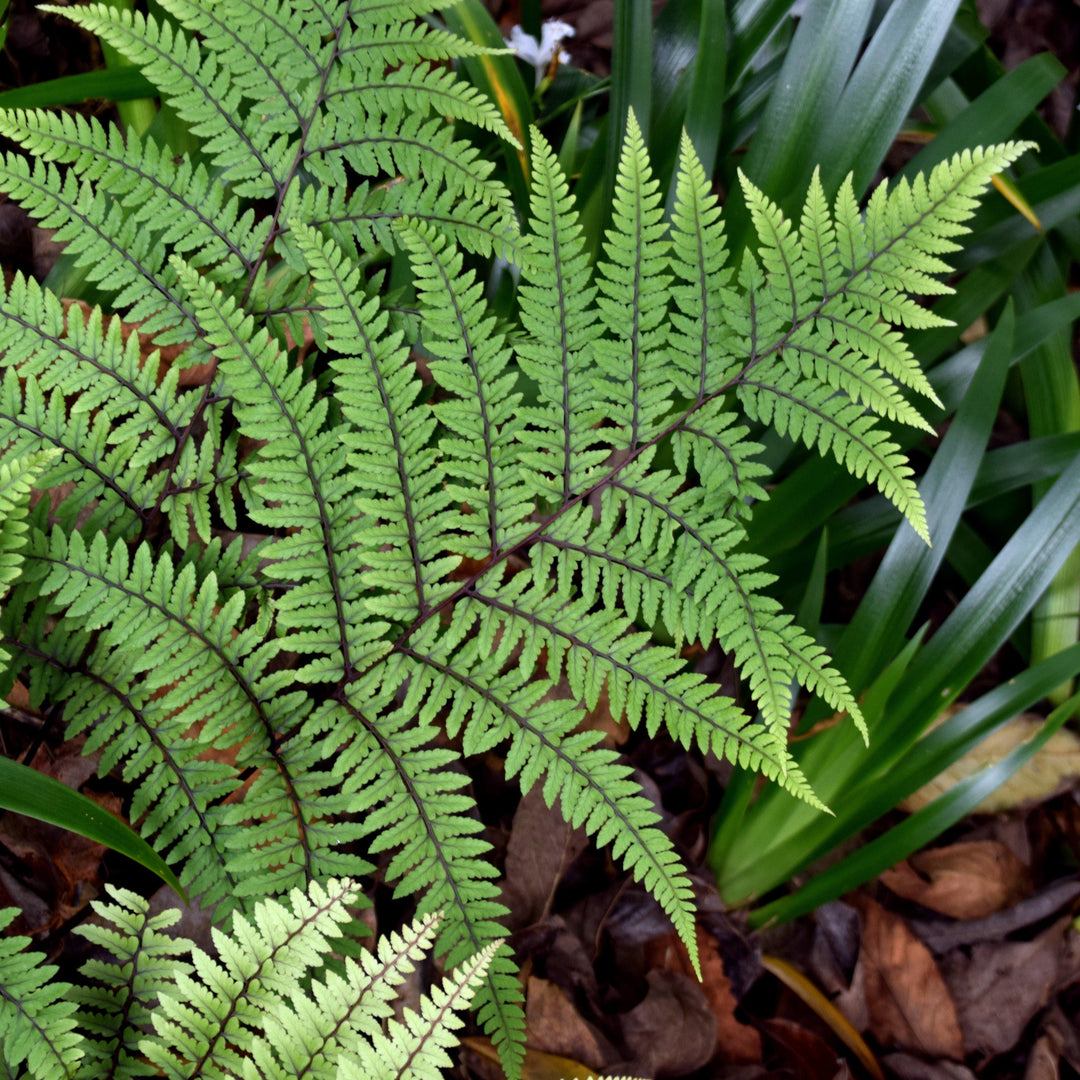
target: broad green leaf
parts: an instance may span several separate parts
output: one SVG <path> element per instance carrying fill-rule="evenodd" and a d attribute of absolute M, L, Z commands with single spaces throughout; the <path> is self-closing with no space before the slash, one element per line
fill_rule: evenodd
<path fill-rule="evenodd" d="M 186 894 L 177 878 L 156 852 L 125 823 L 79 792 L 23 764 L 0 757 L 0 808 L 27 816 L 63 828 L 101 844 L 124 855 L 153 872 L 187 901 Z"/>
<path fill-rule="evenodd" d="M 91 99 L 104 99 L 114 101 L 127 101 L 152 95 L 155 89 L 140 71 L 128 68 L 98 70 L 84 74 L 67 76 L 5 91 L 0 92 L 0 108 L 9 109 L 21 108 L 26 109 L 78 104 Z"/>
<path fill-rule="evenodd" d="M 789 921 L 854 888 L 892 866 L 927 844 L 976 808 L 979 803 L 1034 757 L 1060 727 L 1076 714 L 1080 703 L 1079 694 L 1057 708 L 1048 718 L 1038 735 L 1012 752 L 1000 762 L 964 780 L 929 806 L 917 812 L 881 836 L 861 846 L 851 855 L 814 878 L 811 882 L 793 894 L 758 908 L 750 914 L 751 924 L 758 926 L 780 921 Z"/>
<path fill-rule="evenodd" d="M 932 139 L 902 170 L 901 175 L 911 180 L 920 172 L 927 172 L 936 164 L 965 147 L 988 144 L 1011 136 L 1021 122 L 1050 92 L 1067 73 L 1060 62 L 1048 52 L 1028 59 L 991 86 L 941 130 Z"/>
<path fill-rule="evenodd" d="M 853 171 L 855 192 L 864 192 L 884 158 L 906 116 L 917 102 L 917 95 L 931 67 L 959 5 L 959 0 L 894 0 L 855 69 L 825 127 L 812 147 L 810 161 L 822 161 L 822 182 L 830 196 L 849 171 Z"/>

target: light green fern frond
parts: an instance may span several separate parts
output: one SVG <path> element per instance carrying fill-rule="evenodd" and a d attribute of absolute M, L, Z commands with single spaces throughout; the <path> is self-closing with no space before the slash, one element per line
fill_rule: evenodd
<path fill-rule="evenodd" d="M 653 177 L 641 133 L 632 109 L 628 117 L 628 128 L 616 177 L 612 219 L 597 281 L 600 292 L 597 308 L 608 333 L 595 344 L 596 363 L 602 378 L 602 391 L 608 403 L 607 417 L 621 427 L 616 445 L 634 448 L 650 439 L 670 405 L 671 382 L 667 364 L 669 282 L 668 241 L 659 182 Z"/>
<path fill-rule="evenodd" d="M 84 1051 L 82 1037 L 75 1029 L 76 1003 L 67 997 L 68 984 L 50 981 L 57 968 L 43 963 L 43 955 L 27 949 L 31 939 L 18 936 L 0 937 L 0 1058 L 8 1075 L 13 1075 L 24 1065 L 36 1080 L 71 1080 Z M 17 908 L 0 909 L 0 930 L 6 928 L 19 913 Z"/>
<path fill-rule="evenodd" d="M 381 1080 L 442 1080 L 467 1010 L 501 944 L 497 940 L 464 961 L 399 1020 L 394 1018 L 400 986 L 431 949 L 440 921 L 438 913 L 420 917 L 399 932 L 382 936 L 372 950 L 328 964 L 357 894 L 353 882 L 332 880 L 292 891 L 286 901 L 262 900 L 251 918 L 238 918 L 230 935 L 214 931 L 214 957 L 188 940 L 162 932 L 180 917 L 175 909 L 150 917 L 147 902 L 127 891 L 107 886 L 111 901 L 94 903 L 97 922 L 78 928 L 103 954 L 84 963 L 80 986 L 46 982 L 56 970 L 23 951 L 27 938 L 0 938 L 0 1029 L 4 1065 L 36 1080 L 165 1077 L 193 1080 L 281 1080 L 302 1076 L 322 1080 L 353 1076 Z M 9 924 L 16 910 L 0 911 L 0 927 Z"/>
<path fill-rule="evenodd" d="M 168 909 L 148 918 L 148 902 L 131 891 L 105 886 L 113 902 L 94 904 L 100 921 L 76 927 L 76 931 L 114 959 L 89 959 L 81 969 L 82 980 L 68 991 L 69 1000 L 79 1005 L 78 1025 L 85 1034 L 85 1055 L 78 1067 L 78 1080 L 131 1080 L 158 1075 L 143 1056 L 138 1044 L 151 1032 L 151 1020 L 163 994 L 176 993 L 176 980 L 191 975 L 192 966 L 182 959 L 192 951 L 190 942 L 164 932 L 181 917 L 177 909 Z"/>

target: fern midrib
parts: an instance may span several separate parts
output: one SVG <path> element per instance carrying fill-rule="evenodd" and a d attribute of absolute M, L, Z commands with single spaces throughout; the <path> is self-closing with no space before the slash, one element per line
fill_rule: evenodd
<path fill-rule="evenodd" d="M 747 739 L 737 731 L 733 731 L 707 716 L 698 708 L 691 705 L 645 675 L 638 672 L 630 665 L 603 652 L 576 634 L 517 606 L 474 591 L 470 595 L 480 602 L 549 630 L 553 636 L 558 636 L 628 674 L 634 680 L 644 682 L 653 693 L 664 698 L 682 710 L 690 713 L 708 728 L 718 728 L 726 737 L 734 739 L 777 767 L 778 771 L 785 772 L 788 765 Z"/>
<path fill-rule="evenodd" d="M 592 776 L 571 756 L 567 754 L 560 743 L 553 742 L 544 730 L 534 725 L 523 715 L 489 689 L 459 670 L 423 653 L 407 647 L 403 652 L 417 661 L 430 666 L 465 686 L 494 705 L 505 715 L 509 716 L 524 731 L 528 731 L 573 773 L 581 779 L 585 787 L 599 795 L 602 802 L 607 805 L 613 817 L 623 825 L 626 833 L 632 836 L 662 881 L 667 882 L 674 896 L 676 892 L 670 873 L 670 868 L 657 860 L 647 842 L 641 835 L 639 829 L 623 813 L 602 784 L 597 784 Z"/>
<path fill-rule="evenodd" d="M 216 831 L 211 827 L 205 814 L 200 808 L 196 793 L 188 781 L 182 767 L 176 763 L 172 750 L 160 737 L 156 729 L 145 719 L 142 708 L 134 703 L 128 694 L 108 680 L 94 672 L 64 662 L 26 643 L 5 637 L 0 640 L 1 645 L 14 647 L 26 654 L 67 674 L 76 674 L 98 685 L 117 699 L 138 724 L 161 754 L 163 760 L 187 798 L 187 805 L 195 815 L 203 832 L 216 856 L 223 875 L 234 891 L 240 883 L 231 874 L 225 854 L 219 850 L 216 841 Z"/>
<path fill-rule="evenodd" d="M 704 402 L 707 393 L 706 386 L 708 368 L 710 319 L 711 313 L 706 256 L 704 244 L 704 234 L 705 228 L 701 218 L 701 210 L 699 192 L 693 187 L 693 218 L 695 226 L 694 232 L 697 250 L 697 259 L 699 294 L 701 305 L 701 322 L 699 384 L 698 402 Z"/>
<path fill-rule="evenodd" d="M 235 665 L 218 645 L 189 622 L 175 615 L 161 604 L 142 593 L 136 592 L 119 583 L 111 581 L 79 564 L 57 559 L 51 556 L 34 554 L 27 557 L 66 568 L 72 575 L 77 573 L 135 599 L 157 611 L 169 621 L 178 625 L 217 657 L 222 666 L 231 676 L 249 702 L 267 737 L 266 750 L 276 765 L 292 807 L 302 853 L 305 874 L 308 880 L 313 879 L 312 854 L 307 833 L 307 824 L 302 811 L 303 803 L 296 789 L 285 759 L 278 754 L 276 732 L 265 713 L 261 702 Z"/>
<path fill-rule="evenodd" d="M 116 1076 L 121 1064 L 120 1059 L 122 1051 L 127 1048 L 128 1044 L 126 1039 L 129 1019 L 135 999 L 135 981 L 139 968 L 139 963 L 143 956 L 143 952 L 147 923 L 143 922 L 140 926 L 136 947 L 126 965 L 128 973 L 124 986 L 127 991 L 120 1009 L 118 1021 L 114 1029 L 116 1033 L 113 1044 L 107 1076 L 111 1080 Z M 120 1038 L 120 1032 L 124 1033 L 124 1038 Z"/>
<path fill-rule="evenodd" d="M 557 236 L 552 247 L 554 260 L 560 339 L 560 357 L 563 379 L 563 501 L 565 505 L 570 496 L 571 462 L 571 446 L 570 373 L 570 354 L 567 323 L 565 279 L 563 270 L 561 245 Z M 546 190 L 550 222 L 553 229 L 557 231 L 560 214 L 553 185 L 547 183 Z"/>
<path fill-rule="evenodd" d="M 640 431 L 640 397 L 639 393 L 641 354 L 640 325 L 640 308 L 642 265 L 644 254 L 644 243 L 642 233 L 643 216 L 645 211 L 641 190 L 642 180 L 638 166 L 636 155 L 634 159 L 635 185 L 635 246 L 631 335 L 631 361 L 632 417 L 629 443 L 632 448 L 638 442 Z"/>
<path fill-rule="evenodd" d="M 306 143 L 313 123 L 326 99 L 325 89 L 336 58 L 341 37 L 351 17 L 352 1 L 348 0 L 341 7 L 342 18 L 335 28 L 330 53 L 321 75 L 320 84 L 310 111 L 303 121 L 293 160 L 287 172 L 280 182 L 274 179 L 272 171 L 266 168 L 266 174 L 273 179 L 278 190 L 276 203 L 262 248 L 251 270 L 240 301 L 240 307 L 245 308 L 260 270 L 266 259 L 271 246 L 278 235 L 278 230 L 286 196 L 306 156 Z M 326 16 L 320 5 L 320 11 Z"/>

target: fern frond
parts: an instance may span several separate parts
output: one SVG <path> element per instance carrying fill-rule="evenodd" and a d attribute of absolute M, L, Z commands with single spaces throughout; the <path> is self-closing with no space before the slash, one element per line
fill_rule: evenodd
<path fill-rule="evenodd" d="M 768 474 L 749 422 L 804 443 L 882 489 L 924 536 L 927 527 L 911 472 L 885 424 L 926 425 L 909 399 L 932 389 L 895 327 L 941 324 L 926 306 L 982 186 L 1025 148 L 1019 143 L 958 157 L 925 180 L 875 192 L 863 216 L 848 183 L 830 208 L 815 176 L 797 227 L 763 193 L 744 185 L 757 245 L 729 267 L 719 204 L 687 138 L 681 148 L 670 224 L 634 116 L 622 144 L 611 224 L 594 277 L 577 212 L 553 150 L 533 132 L 529 234 L 521 238 L 510 193 L 456 120 L 516 144 L 494 104 L 457 80 L 449 61 L 484 51 L 428 24 L 436 0 L 165 0 L 166 20 L 95 4 L 63 12 L 138 63 L 201 144 L 198 158 L 173 157 L 151 139 L 106 132 L 97 122 L 30 111 L 0 115 L 0 130 L 35 156 L 0 160 L 0 186 L 51 229 L 126 323 L 68 306 L 20 277 L 0 297 L 0 589 L 4 680 L 24 679 L 35 706 L 63 704 L 70 731 L 134 786 L 131 817 L 234 933 L 167 982 L 161 926 L 125 895 L 106 912 L 119 965 L 100 967 L 82 997 L 86 1076 L 328 1077 L 349 1071 L 434 1078 L 452 1034 L 445 1016 L 471 996 L 512 1080 L 522 1071 L 525 1023 L 491 857 L 462 756 L 499 751 L 523 792 L 535 786 L 651 891 L 693 952 L 694 910 L 689 880 L 629 766 L 580 724 L 603 695 L 628 723 L 761 772 L 813 806 L 821 805 L 786 748 L 794 695 L 800 684 L 866 731 L 856 700 L 826 654 L 766 593 L 773 580 L 743 527 Z M 371 872 L 368 855 L 400 896 L 415 894 L 423 922 L 370 958 L 321 970 L 353 886 L 337 880 Z M 381 1030 L 391 989 L 433 938 L 451 979 L 388 1044 Z M 517 309 L 496 319 L 463 252 L 512 258 L 521 272 Z M 745 701 L 733 700 L 690 668 L 684 642 L 724 649 L 741 674 Z M 58 1048 L 40 1067 L 67 1076 L 67 1017 L 56 1012 Z M 53 491 L 27 516 L 29 475 Z M 143 354 L 140 340 L 175 347 L 179 361 Z M 295 887 L 292 913 L 264 898 Z M 391 255 L 396 288 L 389 297 L 382 267 Z"/>
<path fill-rule="evenodd" d="M 506 654 L 517 641 L 522 628 L 500 620 L 501 646 L 492 650 L 492 627 L 483 625 L 484 604 L 466 606 L 466 612 L 457 618 L 456 632 L 434 640 L 428 649 L 412 644 L 400 650 L 413 661 L 414 682 L 428 691 L 427 709 L 452 705 L 447 723 L 454 732 L 468 715 L 463 741 L 467 752 L 474 753 L 509 739 L 505 768 L 508 776 L 517 776 L 523 793 L 542 780 L 545 801 L 552 806 L 558 800 L 566 820 L 596 836 L 599 843 L 612 845 L 612 852 L 656 896 L 693 955 L 693 896 L 671 843 L 655 825 L 658 818 L 625 767 L 610 752 L 593 746 L 601 734 L 595 731 L 575 732 L 582 713 L 572 700 L 544 699 L 548 681 L 527 683 L 500 673 Z M 525 659 L 539 647 L 536 641 L 527 644 Z M 478 620 L 481 624 L 476 635 L 469 635 Z"/>
<path fill-rule="evenodd" d="M 74 930 L 113 957 L 112 961 L 92 959 L 84 964 L 80 973 L 86 982 L 73 987 L 68 998 L 79 1005 L 78 1027 L 87 1034 L 84 1057 L 79 1066 L 78 1080 L 96 1080 L 107 1077 L 124 1080 L 157 1075 L 140 1054 L 139 1043 L 151 1031 L 151 1019 L 162 993 L 174 993 L 177 976 L 190 976 L 191 966 L 181 959 L 191 951 L 191 943 L 163 932 L 180 918 L 180 912 L 172 908 L 148 918 L 148 902 L 130 891 L 107 885 L 106 889 L 113 902 L 94 904 L 100 922 L 83 924 Z"/>
<path fill-rule="evenodd" d="M 666 349 L 668 336 L 667 319 L 669 272 L 667 227 L 664 223 L 659 181 L 652 176 L 641 132 L 632 109 L 616 177 L 611 229 L 606 233 L 605 259 L 598 266 L 598 310 L 609 335 L 596 341 L 594 348 L 597 366 L 602 374 L 601 391 L 608 400 L 607 416 L 621 428 L 616 446 L 634 447 L 650 438 L 670 406 L 670 375 Z"/>
<path fill-rule="evenodd" d="M 316 1080 L 334 1080 L 345 1065 L 338 1059 L 358 1047 L 367 1047 L 367 1039 L 382 1033 L 384 1022 L 393 1015 L 395 1001 L 402 982 L 432 947 L 439 921 L 436 914 L 418 918 L 401 932 L 382 936 L 373 952 L 363 951 L 357 960 L 346 960 L 342 974 L 327 968 L 322 981 L 313 983 L 310 997 L 298 987 L 264 1018 L 262 1037 L 253 1044 L 251 1058 L 243 1062 L 246 1080 L 280 1080 L 301 1075 Z"/>
<path fill-rule="evenodd" d="M 368 114 L 379 111 L 395 117 L 435 114 L 459 119 L 496 134 L 516 148 L 520 145 L 509 129 L 495 105 L 479 90 L 455 78 L 451 72 L 436 66 L 411 66 L 386 73 L 376 54 L 369 56 L 366 51 L 359 50 L 346 55 L 346 63 L 333 69 L 324 96 L 336 108 L 353 110 L 359 105 Z M 452 39 L 443 37 L 444 45 Z"/>
<path fill-rule="evenodd" d="M 517 391 L 517 374 L 507 368 L 511 350 L 483 303 L 483 289 L 472 273 L 463 274 L 463 258 L 429 227 L 404 221 L 402 232 L 411 254 L 417 289 L 423 302 L 422 311 L 426 349 L 434 355 L 427 367 L 440 386 L 456 396 L 433 407 L 433 413 L 451 434 L 439 441 L 444 470 L 460 482 L 447 486 L 446 495 L 467 507 L 461 514 L 446 514 L 444 525 L 456 535 L 440 538 L 443 545 L 470 559 L 493 558 L 534 531 L 527 517 L 532 508 L 532 496 L 521 480 L 518 458 L 523 423 L 519 417 L 521 393 Z"/>
<path fill-rule="evenodd" d="M 25 937 L 0 937 L 0 1058 L 8 1075 L 13 1075 L 24 1065 L 36 1080 L 71 1080 L 84 1052 L 82 1036 L 75 1030 L 76 1003 L 67 998 L 68 984 L 49 981 L 58 968 L 42 963 L 43 955 L 34 951 L 26 951 L 32 940 Z M 0 909 L 0 930 L 6 928 L 20 912 L 14 908 Z"/>
<path fill-rule="evenodd" d="M 601 331 L 589 310 L 597 288 L 590 284 L 590 270 L 581 230 L 567 184 L 555 156 L 537 131 L 533 132 L 531 215 L 532 236 L 526 238 L 528 265 L 519 288 L 521 319 L 528 336 L 516 345 L 521 370 L 538 384 L 539 406 L 523 411 L 529 427 L 521 434 L 528 446 L 521 454 L 532 488 L 542 497 L 562 502 L 588 486 L 588 479 L 607 452 L 588 449 L 596 435 L 591 429 L 604 416 L 603 397 L 592 374 L 593 346 Z"/>
<path fill-rule="evenodd" d="M 736 298 L 728 287 L 731 277 L 718 197 L 710 193 L 708 179 L 688 136 L 683 132 L 676 178 L 676 196 L 671 219 L 672 269 L 678 282 L 670 288 L 675 307 L 671 315 L 670 342 L 679 371 L 675 386 L 684 397 L 701 401 L 724 385 L 740 366 L 730 346 L 731 330 L 724 313 L 736 304 Z M 700 468 L 703 477 L 710 473 Z"/>
<path fill-rule="evenodd" d="M 214 888 L 227 902 L 220 910 L 221 917 L 244 895 L 273 891 L 272 880 L 285 884 L 312 876 L 319 865 L 365 871 L 363 861 L 333 850 L 335 844 L 355 834 L 355 826 L 319 824 L 341 812 L 341 797 L 319 795 L 324 778 L 312 768 L 319 762 L 320 744 L 309 738 L 280 741 L 279 732 L 291 731 L 310 707 L 302 693 L 279 694 L 280 677 L 261 671 L 278 650 L 274 641 L 265 641 L 265 623 L 237 627 L 247 599 L 240 589 L 224 600 L 212 573 L 199 584 L 192 562 L 175 571 L 167 555 L 155 563 L 144 545 L 131 560 L 123 543 L 110 547 L 100 533 L 87 548 L 80 535 L 54 530 L 47 544 L 40 541 L 28 561 L 29 581 L 69 618 L 101 633 L 89 669 L 104 682 L 124 688 L 135 682 L 147 692 L 140 709 L 154 717 L 162 738 L 180 740 L 191 725 L 200 725 L 206 748 L 219 744 L 236 746 L 235 769 L 252 771 L 255 778 L 241 807 L 209 807 L 210 792 L 202 792 L 192 801 L 206 831 L 229 827 L 229 869 L 239 885 L 227 895 L 219 873 Z M 133 805 L 133 817 L 148 812 L 142 831 L 162 834 L 158 845 L 186 835 L 187 843 L 204 841 L 193 820 L 182 817 L 192 792 L 178 786 L 159 787 L 172 779 L 169 769 L 149 769 Z M 128 719 L 125 693 L 109 703 L 113 724 Z M 203 765 L 211 785 L 222 776 L 216 765 Z M 122 650 L 120 644 L 139 639 L 140 650 Z M 181 768 L 194 756 L 181 752 L 177 763 Z M 142 758 L 144 769 L 155 763 L 155 754 Z"/>
<path fill-rule="evenodd" d="M 428 445 L 435 427 L 433 418 L 412 407 L 422 388 L 400 331 L 392 328 L 376 297 L 365 294 L 358 270 L 347 262 L 332 241 L 323 245 L 312 231 L 297 226 L 297 240 L 314 276 L 317 292 L 326 309 L 320 317 L 329 346 L 339 355 L 334 363 L 341 409 L 354 426 L 339 436 L 341 446 L 347 449 L 351 475 L 358 488 L 356 506 L 369 517 L 357 526 L 356 542 L 364 551 L 368 566 L 360 575 L 367 590 L 365 610 L 406 623 L 434 609 L 453 589 L 441 580 L 461 561 L 445 553 L 437 523 L 453 502 L 434 467 L 436 454 Z"/>
<path fill-rule="evenodd" d="M 923 506 L 913 479 L 913 470 L 900 450 L 860 407 L 848 401 L 837 403 L 830 388 L 805 380 L 789 370 L 777 371 L 774 366 L 766 366 L 741 380 L 738 391 L 741 402 L 751 418 L 773 426 L 782 434 L 803 442 L 823 456 L 829 453 L 852 474 L 875 484 L 886 498 L 893 502 L 921 537 L 930 543 Z"/>
<path fill-rule="evenodd" d="M 230 935 L 214 930 L 217 960 L 198 949 L 192 949 L 193 974 L 177 971 L 174 988 L 163 990 L 152 1018 L 156 1037 L 141 1040 L 140 1048 L 150 1062 L 169 1076 L 184 1076 L 206 1080 L 239 1075 L 262 1030 L 265 1015 L 279 1012 L 282 1000 L 288 1000 L 307 977 L 321 968 L 331 939 L 341 936 L 341 925 L 350 918 L 344 906 L 356 898 L 355 886 L 349 881 L 330 880 L 324 888 L 313 882 L 305 892 L 295 888 L 289 893 L 290 907 L 264 900 L 256 905 L 253 919 L 236 915 Z"/>
<path fill-rule="evenodd" d="M 95 184 L 97 191 L 112 196 L 125 209 L 125 219 L 153 233 L 158 244 L 181 253 L 197 252 L 195 265 L 216 266 L 222 279 L 251 270 L 264 243 L 269 222 L 255 222 L 250 214 L 242 215 L 238 198 L 227 195 L 227 187 L 213 181 L 203 165 L 193 166 L 188 158 L 175 159 L 152 140 L 113 128 L 105 130 L 96 118 L 41 110 L 0 111 L 0 132 L 43 160 L 68 165 L 74 175 Z"/>
<path fill-rule="evenodd" d="M 439 1080 L 444 1069 L 453 1064 L 446 1050 L 457 1043 L 456 1030 L 463 1026 L 463 1020 L 456 1014 L 468 1007 L 491 961 L 497 945 L 493 944 L 460 966 L 422 1001 L 418 1012 L 406 1010 L 403 1022 L 389 1019 L 386 1033 L 373 1031 L 370 1047 L 359 1043 L 357 1056 L 344 1059 L 341 1074 L 343 1080 Z"/>
<path fill-rule="evenodd" d="M 47 470 L 50 463 L 58 454 L 55 450 L 39 450 L 18 454 L 8 453 L 0 464 L 0 599 L 4 596 L 13 582 L 17 580 L 23 561 L 21 550 L 25 545 L 28 527 L 26 517 L 31 489 L 40 475 Z M 10 659 L 9 654 L 0 647 L 0 663 L 5 663 Z"/>
<path fill-rule="evenodd" d="M 442 674 L 431 664 L 424 664 L 421 677 L 413 679 L 404 705 L 375 720 L 362 716 L 366 733 L 344 748 L 337 762 L 347 791 L 357 803 L 372 806 L 363 823 L 373 852 L 393 850 L 386 875 L 397 884 L 398 893 L 420 893 L 420 913 L 444 912 L 446 917 L 435 950 L 456 965 L 505 933 L 498 920 L 507 913 L 492 879 L 498 874 L 485 857 L 491 846 L 478 835 L 483 825 L 468 813 L 473 803 L 461 790 L 469 778 L 452 768 L 455 752 L 434 747 L 438 734 L 429 721 L 446 694 L 431 694 L 423 701 L 433 675 Z M 521 1068 L 525 1023 L 516 968 L 504 950 L 496 954 L 482 984 L 478 1018 L 492 1038 L 510 1072 Z M 404 650 L 371 674 L 371 681 L 393 688 L 411 665 L 412 653 Z M 374 693 L 362 680 L 350 688 L 356 702 L 386 697 L 386 689 Z"/>
<path fill-rule="evenodd" d="M 89 280 L 114 297 L 114 303 L 133 322 L 141 322 L 146 333 L 153 333 L 160 345 L 192 341 L 198 329 L 175 289 L 175 280 L 164 267 L 164 254 L 154 249 L 152 232 L 138 228 L 122 208 L 70 174 L 62 178 L 57 166 L 39 161 L 32 165 L 25 157 L 9 154 L 0 161 L 0 186 L 44 226 L 56 229 L 55 240 L 65 243 L 76 264 L 86 270 Z"/>
<path fill-rule="evenodd" d="M 191 133 L 200 139 L 201 148 L 239 195 L 256 198 L 273 196 L 283 184 L 291 163 L 289 141 L 275 124 L 263 128 L 258 114 L 242 108 L 243 94 L 213 53 L 204 54 L 197 41 L 172 25 L 141 13 L 115 9 L 101 2 L 73 8 L 52 8 L 42 4 L 42 9 L 64 14 L 86 30 L 102 38 L 140 69 L 189 125 Z"/>
<path fill-rule="evenodd" d="M 442 189 L 425 180 L 399 178 L 386 184 L 359 184 L 347 197 L 338 189 L 306 188 L 294 209 L 291 220 L 300 220 L 329 237 L 350 253 L 355 246 L 366 251 L 381 246 L 391 253 L 397 250 L 401 238 L 392 225 L 403 217 L 426 222 L 464 250 L 487 256 L 494 254 L 519 263 L 521 258 L 517 224 L 507 213 L 500 193 L 487 184 L 475 199 L 464 194 L 476 173 L 462 165 L 458 157 L 449 151 L 439 159 L 445 161 L 447 172 L 440 177 L 445 181 Z M 287 228 L 281 232 L 282 250 L 287 250 L 290 232 Z M 459 183 L 451 178 L 459 169 L 463 173 Z"/>
<path fill-rule="evenodd" d="M 250 516 L 271 528 L 288 523 L 298 530 L 274 545 L 275 577 L 294 586 L 276 605 L 278 626 L 294 632 L 290 645 L 332 661 L 311 663 L 298 674 L 304 681 L 333 681 L 343 677 L 345 665 L 363 666 L 384 651 L 378 640 L 386 624 L 364 621 L 361 580 L 351 548 L 350 507 L 351 482 L 344 470 L 346 449 L 339 430 L 321 431 L 328 403 L 315 400 L 315 385 L 303 382 L 300 371 L 288 369 L 287 359 L 266 330 L 255 331 L 252 318 L 188 266 L 179 271 L 205 326 L 208 341 L 213 345 L 225 386 L 232 395 L 241 432 L 267 441 L 256 461 L 249 463 L 250 482 L 245 486 Z"/>
<path fill-rule="evenodd" d="M 137 334 L 126 337 L 117 318 L 104 327 L 100 309 L 85 318 L 77 305 L 66 309 L 34 283 L 17 276 L 6 296 L 0 293 L 0 365 L 19 364 L 6 370 L 0 410 L 0 437 L 15 447 L 55 446 L 66 454 L 41 482 L 48 487 L 74 481 L 74 486 L 57 509 L 58 518 L 69 526 L 97 500 L 87 525 L 92 529 L 113 525 L 118 535 L 163 514 L 168 518 L 175 538 L 186 545 L 192 521 L 201 538 L 210 541 L 211 497 L 226 523 L 236 524 L 229 489 L 234 478 L 236 439 L 221 437 L 222 403 L 206 404 L 199 391 L 178 391 L 179 370 L 172 366 L 159 381 L 156 352 L 143 360 Z M 185 436 L 200 411 L 204 422 L 202 435 Z M 175 468 L 171 476 L 162 467 L 167 464 Z"/>

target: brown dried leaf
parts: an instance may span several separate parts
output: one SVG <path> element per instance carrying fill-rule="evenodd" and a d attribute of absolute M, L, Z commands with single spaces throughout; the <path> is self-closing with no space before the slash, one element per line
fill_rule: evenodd
<path fill-rule="evenodd" d="M 1029 1021 L 1047 1004 L 1056 991 L 1080 979 L 1080 934 L 1071 928 L 1070 918 L 1063 918 L 1032 941 L 994 941 L 952 951 L 941 960 L 941 970 L 954 1000 L 967 1052 L 994 1055 L 1006 1052 L 1018 1043 Z"/>
<path fill-rule="evenodd" d="M 793 1021 L 777 1017 L 758 1021 L 760 1026 L 773 1045 L 769 1058 L 771 1064 L 778 1066 L 780 1071 L 796 1080 L 834 1080 L 844 1064 L 834 1048 L 817 1034 Z"/>
<path fill-rule="evenodd" d="M 1063 727 L 1051 737 L 1039 753 L 978 805 L 976 813 L 994 813 L 1024 804 L 1048 799 L 1058 791 L 1067 780 L 1080 774 L 1080 736 Z M 901 809 L 911 813 L 921 809 L 965 778 L 986 767 L 999 763 L 1007 754 L 1032 738 L 1044 722 L 1043 718 L 1025 714 L 1014 718 L 994 732 L 942 773 L 901 803 Z"/>
<path fill-rule="evenodd" d="M 515 813 L 508 842 L 503 887 L 503 899 L 510 911 L 509 924 L 514 930 L 540 921 L 547 913 L 559 881 L 566 870 L 588 845 L 588 838 L 583 829 L 572 829 L 557 810 L 547 806 L 539 788 L 533 788 L 521 801 Z"/>
<path fill-rule="evenodd" d="M 571 1059 L 527 1047 L 521 1069 L 521 1080 L 595 1080 L 595 1073 L 589 1067 Z M 505 1080 L 505 1074 L 502 1068 L 499 1054 L 489 1039 L 476 1037 L 466 1037 L 461 1040 L 463 1059 L 468 1065 L 469 1073 L 485 1080 Z"/>
<path fill-rule="evenodd" d="M 623 1041 L 633 1056 L 631 1060 L 614 1067 L 613 1071 L 638 1076 L 663 1077 L 680 1077 L 697 1070 L 709 1062 L 713 1056 L 717 1039 L 716 1020 L 697 981 L 676 972 L 654 969 L 647 974 L 648 991 L 641 1003 L 620 1017 Z"/>
<path fill-rule="evenodd" d="M 961 843 L 917 853 L 881 875 L 881 881 L 896 894 L 956 919 L 979 919 L 1016 904 L 1030 893 L 1030 883 L 1024 863 L 1007 847 L 998 841 L 987 840 Z"/>
<path fill-rule="evenodd" d="M 717 1031 L 716 1049 L 725 1063 L 759 1063 L 762 1059 L 762 1043 L 760 1035 L 756 1029 L 736 1019 L 735 1013 L 738 1003 L 732 991 L 731 983 L 725 971 L 718 940 L 698 926 L 697 937 L 701 975 L 700 985 L 706 1001 L 716 1019 Z M 696 980 L 696 976 L 685 946 L 674 932 L 650 943 L 646 952 L 646 961 Z"/>
<path fill-rule="evenodd" d="M 942 1060 L 931 1062 L 906 1053 L 893 1053 L 882 1058 L 882 1064 L 887 1068 L 890 1075 L 898 1080 L 976 1080 L 975 1075 L 965 1066 L 952 1061 Z"/>
<path fill-rule="evenodd" d="M 862 914 L 862 938 L 858 966 L 862 968 L 871 1031 L 883 1047 L 898 1046 L 933 1057 L 963 1058 L 964 1046 L 956 1008 L 931 953 L 901 919 L 865 896 L 857 895 L 852 901 Z"/>
<path fill-rule="evenodd" d="M 607 1039 L 581 1016 L 567 997 L 555 984 L 536 977 L 529 977 L 526 1003 L 527 1043 L 535 1049 L 571 1058 L 588 1065 L 597 1070 L 605 1069 L 618 1056 Z"/>

